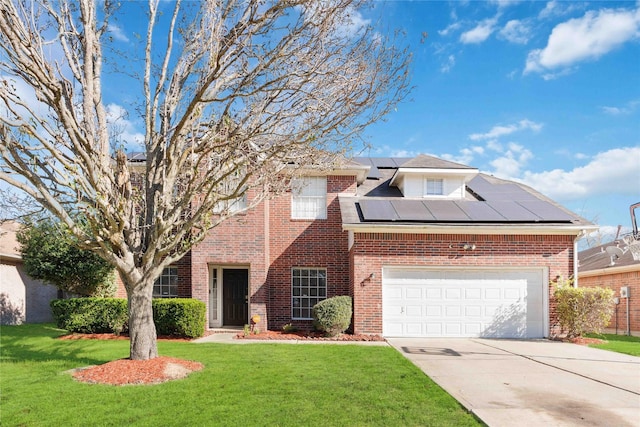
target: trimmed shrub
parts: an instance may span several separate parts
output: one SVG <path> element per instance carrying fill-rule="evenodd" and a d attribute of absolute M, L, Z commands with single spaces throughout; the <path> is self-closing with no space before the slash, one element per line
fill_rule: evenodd
<path fill-rule="evenodd" d="M 352 298 L 349 296 L 338 296 L 326 299 L 320 302 L 313 307 L 313 316 L 314 318 L 313 325 L 316 329 L 325 333 L 325 335 L 331 337 L 342 333 L 350 326 L 352 315 Z"/>
<path fill-rule="evenodd" d="M 204 334 L 206 306 L 203 302 L 195 299 L 179 298 L 153 299 L 153 311 L 154 321 L 158 335 L 173 335 L 191 338 L 201 337 Z"/>
<path fill-rule="evenodd" d="M 117 334 L 127 329 L 128 316 L 127 299 L 107 298 L 73 298 L 71 299 L 53 300 L 50 304 L 53 316 L 58 327 L 72 332 L 85 333 L 105 333 L 114 332 Z"/>
<path fill-rule="evenodd" d="M 609 322 L 614 312 L 613 294 L 613 290 L 599 287 L 591 288 L 573 288 L 571 280 L 565 280 L 558 285 L 554 292 L 554 296 L 557 302 L 556 309 L 560 325 L 563 331 L 566 331 L 568 337 L 573 337 L 580 336 L 586 333 L 600 333 Z"/>
<path fill-rule="evenodd" d="M 50 303 L 54 318 L 58 327 L 72 332 L 83 333 L 119 333 L 128 330 L 128 308 L 126 299 L 108 298 L 71 298 L 73 299 L 54 300 Z M 205 322 L 205 304 L 199 300 L 173 298 L 169 299 L 153 299 L 152 304 L 154 321 L 158 335 L 171 335 L 192 338 L 200 337 L 204 334 Z"/>

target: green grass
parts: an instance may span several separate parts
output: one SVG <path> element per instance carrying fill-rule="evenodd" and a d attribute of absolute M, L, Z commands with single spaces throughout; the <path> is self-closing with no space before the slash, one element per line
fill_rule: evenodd
<path fill-rule="evenodd" d="M 114 386 L 78 383 L 64 370 L 102 363 L 128 356 L 128 341 L 55 340 L 64 332 L 49 325 L 23 325 L 1 327 L 0 384 L 0 426 L 110 426 L 212 426 L 364 426 L 373 425 L 396 426 L 465 426 L 482 425 L 477 420 L 412 364 L 390 347 L 321 345 L 250 344 L 246 345 L 202 344 L 183 342 L 159 342 L 160 354 L 202 362 L 206 368 L 184 379 L 156 385 Z"/>
<path fill-rule="evenodd" d="M 631 355 L 636 356 L 640 356 L 640 337 L 622 335 L 608 334 L 586 334 L 587 337 L 597 338 L 608 341 L 606 343 L 600 344 L 589 344 L 590 347 L 598 348 L 607 350 Z"/>

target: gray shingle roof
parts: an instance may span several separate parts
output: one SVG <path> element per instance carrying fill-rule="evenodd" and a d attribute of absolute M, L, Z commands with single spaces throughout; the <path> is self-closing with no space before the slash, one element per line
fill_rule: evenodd
<path fill-rule="evenodd" d="M 361 158 L 355 160 L 378 169 L 377 174 L 370 174 L 367 180 L 360 186 L 356 197 L 340 197 L 340 204 L 343 217 L 343 224 L 398 224 L 503 225 L 557 225 L 594 226 L 591 223 L 529 187 L 513 181 L 504 180 L 480 173 L 467 183 L 467 191 L 465 199 L 460 200 L 404 198 L 398 188 L 388 185 L 398 167 L 434 168 L 441 169 L 476 169 L 471 167 L 425 155 L 421 155 L 414 159 L 371 159 L 367 161 Z"/>

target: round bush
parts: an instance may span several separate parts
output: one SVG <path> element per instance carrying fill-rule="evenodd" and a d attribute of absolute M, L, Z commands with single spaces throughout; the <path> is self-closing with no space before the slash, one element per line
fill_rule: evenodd
<path fill-rule="evenodd" d="M 349 296 L 338 296 L 326 299 L 320 302 L 313 307 L 313 315 L 314 319 L 313 324 L 316 329 L 323 332 L 328 336 L 334 336 L 342 333 L 350 326 L 352 315 L 352 298 Z"/>

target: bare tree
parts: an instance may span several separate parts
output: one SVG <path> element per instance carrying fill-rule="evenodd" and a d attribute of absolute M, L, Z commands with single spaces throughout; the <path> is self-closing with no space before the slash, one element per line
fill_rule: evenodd
<path fill-rule="evenodd" d="M 381 118 L 407 93 L 409 53 L 394 46 L 395 40 L 357 22 L 358 11 L 367 4 L 361 0 L 300 1 L 296 0 L 264 1 L 228 0 L 168 3 L 150 0 L 145 16 L 149 23 L 142 39 L 143 53 L 134 57 L 115 48 L 109 32 L 110 22 L 123 12 L 113 1 L 76 0 L 0 0 L 0 179 L 27 194 L 68 226 L 84 246 L 98 253 L 116 267 L 126 286 L 129 304 L 132 360 L 157 357 L 156 335 L 152 317 L 151 302 L 154 281 L 168 265 L 177 261 L 212 228 L 235 213 L 229 202 L 248 195 L 246 209 L 251 209 L 265 198 L 286 190 L 287 179 L 303 167 L 331 168 L 339 155 L 347 152 L 366 126 Z M 141 64 L 138 112 L 144 121 L 143 161 L 133 166 L 122 149 L 113 144 L 103 85 L 106 64 L 132 64 L 135 60 Z M 89 221 L 90 231 L 74 222 L 78 212 Z"/>

